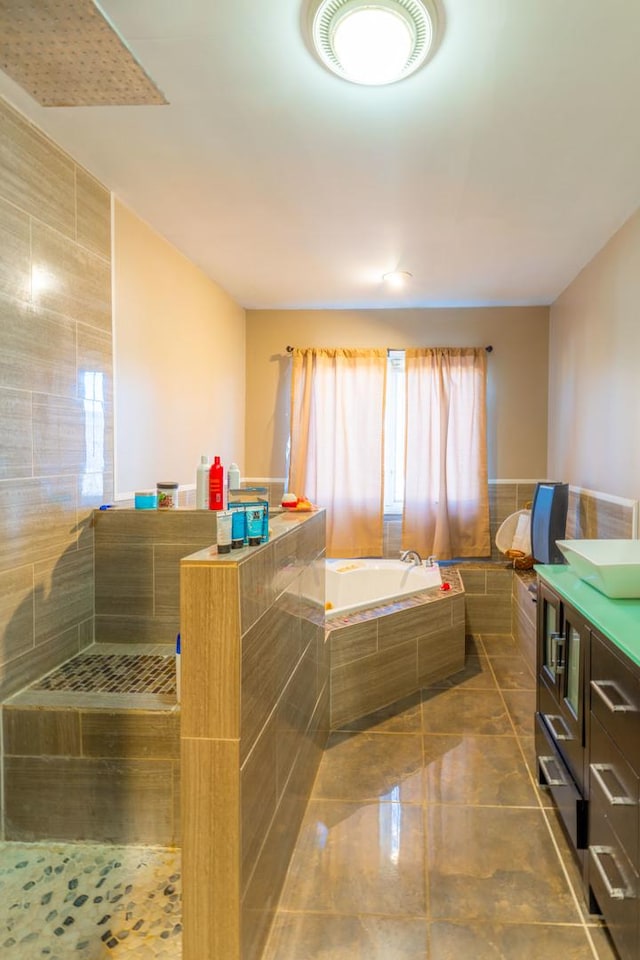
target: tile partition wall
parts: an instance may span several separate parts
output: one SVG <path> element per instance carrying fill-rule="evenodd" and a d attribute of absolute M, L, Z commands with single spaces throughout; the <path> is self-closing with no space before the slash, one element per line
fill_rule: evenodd
<path fill-rule="evenodd" d="M 3 438 L 0 465 L 0 701 L 87 645 L 93 638 L 93 533 L 89 524 L 93 508 L 113 496 L 112 361 L 110 195 L 102 186 L 0 98 L 0 434 Z"/>
<path fill-rule="evenodd" d="M 179 596 L 180 558 L 216 543 L 216 524 L 215 511 L 191 510 L 144 511 L 118 508 L 113 510 L 96 512 L 94 517 L 95 563 L 95 636 L 97 643 L 157 643 L 174 644 L 180 621 L 180 601 Z"/>
<path fill-rule="evenodd" d="M 181 750 L 184 917 L 183 960 L 217 957 L 233 960 L 259 960 L 328 732 L 329 645 L 325 643 L 323 598 L 310 605 L 302 593 L 302 574 L 324 555 L 325 518 L 323 512 L 301 515 L 286 514 L 272 518 L 273 540 L 253 551 L 249 547 L 222 558 L 204 551 L 181 560 L 182 685 Z"/>

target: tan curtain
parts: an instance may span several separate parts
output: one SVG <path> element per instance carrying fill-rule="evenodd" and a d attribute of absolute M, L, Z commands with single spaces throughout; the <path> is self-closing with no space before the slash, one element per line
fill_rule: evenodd
<path fill-rule="evenodd" d="M 489 556 L 490 547 L 486 438 L 486 353 L 484 349 L 466 348 L 432 348 L 406 350 L 406 421 L 405 496 L 402 537 L 403 547 L 442 559 Z"/>
<path fill-rule="evenodd" d="M 289 488 L 299 496 L 304 495 L 327 510 L 327 557 L 381 556 L 383 551 L 383 432 L 387 350 L 327 349 L 294 349 L 292 359 L 291 437 Z"/>

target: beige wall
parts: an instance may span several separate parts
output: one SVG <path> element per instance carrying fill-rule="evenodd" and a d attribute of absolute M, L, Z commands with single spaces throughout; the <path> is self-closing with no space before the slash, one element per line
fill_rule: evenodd
<path fill-rule="evenodd" d="M 158 480 L 174 480 L 182 484 L 194 484 L 201 454 L 220 455 L 226 467 L 233 459 L 242 462 L 244 450 L 245 311 L 199 269 L 117 200 L 114 205 L 114 326 L 115 336 L 116 496 L 123 496 L 137 489 L 153 488 Z"/>
<path fill-rule="evenodd" d="M 549 473 L 575 485 L 633 499 L 640 499 L 640 324 L 637 317 L 640 299 L 640 210 L 619 231 L 584 269 L 551 308 L 550 327 L 549 453 Z"/>
<path fill-rule="evenodd" d="M 289 361 L 285 346 L 335 346 L 405 348 L 411 346 L 494 346 L 488 365 L 489 476 L 495 478 L 538 478 L 546 474 L 546 441 L 548 327 L 548 307 L 296 311 L 247 311 L 246 463 L 242 471 L 249 476 L 284 476 L 285 454 L 289 425 Z"/>

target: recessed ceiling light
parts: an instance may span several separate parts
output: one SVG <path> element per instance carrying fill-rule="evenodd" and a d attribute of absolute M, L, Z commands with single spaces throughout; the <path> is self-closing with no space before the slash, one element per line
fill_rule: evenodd
<path fill-rule="evenodd" d="M 406 271 L 394 271 L 383 274 L 382 280 L 390 286 L 397 288 L 403 287 L 412 278 L 412 274 Z"/>
<path fill-rule="evenodd" d="M 322 62 L 333 72 L 342 78 L 358 84 L 371 85 L 386 85 L 407 77 L 424 63 L 432 46 L 435 29 L 435 8 L 432 0 L 320 0 L 313 17 L 312 30 L 313 43 Z"/>

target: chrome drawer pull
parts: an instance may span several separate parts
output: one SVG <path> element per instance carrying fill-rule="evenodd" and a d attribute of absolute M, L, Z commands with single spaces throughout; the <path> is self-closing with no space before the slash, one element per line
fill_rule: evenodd
<path fill-rule="evenodd" d="M 593 855 L 593 859 L 606 889 L 608 896 L 614 900 L 623 900 L 627 897 L 628 891 L 628 886 L 614 886 L 609 878 L 600 858 L 603 855 L 609 856 L 613 861 L 618 872 L 623 882 L 626 880 L 615 858 L 615 852 L 614 848 L 605 846 L 591 846 L 590 849 Z"/>
<path fill-rule="evenodd" d="M 572 735 L 566 726 L 562 717 L 557 715 L 542 714 L 553 737 L 556 741 L 569 740 L 574 739 Z M 560 733 L 556 728 L 556 722 L 562 725 L 564 732 Z"/>
<path fill-rule="evenodd" d="M 635 707 L 628 702 L 616 684 L 612 681 L 601 680 L 597 681 L 592 680 L 590 686 L 596 692 L 607 707 L 611 713 L 620 712 L 637 712 Z M 621 702 L 615 703 L 604 690 L 605 686 L 614 689 Z"/>
<path fill-rule="evenodd" d="M 562 775 L 562 771 L 555 757 L 551 756 L 538 756 L 538 761 L 548 786 L 550 787 L 557 786 L 567 786 L 568 784 L 567 780 Z M 551 764 L 554 764 L 558 775 L 554 776 L 549 772 Z"/>
<path fill-rule="evenodd" d="M 599 785 L 610 805 L 626 805 L 635 806 L 636 804 L 634 800 L 624 794 L 617 796 L 611 793 L 604 779 L 603 774 L 607 773 L 613 776 L 621 790 L 622 786 L 615 775 L 615 771 L 612 765 L 606 764 L 591 764 L 590 767 L 592 774 Z"/>
<path fill-rule="evenodd" d="M 556 673 L 562 673 L 564 669 L 563 654 L 564 656 L 564 636 L 559 633 L 553 633 L 549 636 L 551 651 L 550 662 L 549 667 Z"/>

